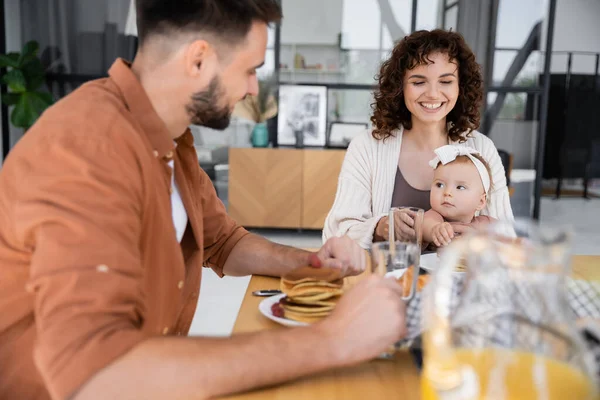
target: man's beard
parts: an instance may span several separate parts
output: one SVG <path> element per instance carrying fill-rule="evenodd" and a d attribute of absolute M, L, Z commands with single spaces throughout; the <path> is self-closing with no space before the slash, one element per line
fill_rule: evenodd
<path fill-rule="evenodd" d="M 224 100 L 224 91 L 221 86 L 219 79 L 215 76 L 211 81 L 207 89 L 193 94 L 190 103 L 185 107 L 193 125 L 198 125 L 219 130 L 224 130 L 229 126 L 231 118 L 231 113 L 228 107 L 219 107 L 219 103 Z"/>

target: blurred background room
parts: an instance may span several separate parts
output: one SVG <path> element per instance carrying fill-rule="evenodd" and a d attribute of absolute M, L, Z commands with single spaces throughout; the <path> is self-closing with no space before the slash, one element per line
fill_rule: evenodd
<path fill-rule="evenodd" d="M 486 95 L 480 131 L 490 137 L 498 148 L 506 168 L 515 216 L 530 217 L 546 222 L 571 225 L 575 230 L 574 254 L 600 254 L 600 23 L 600 0 L 281 0 L 284 16 L 282 23 L 271 27 L 264 66 L 258 71 L 260 95 L 237 104 L 230 127 L 223 132 L 192 125 L 199 164 L 212 180 L 218 195 L 237 222 L 273 241 L 310 249 L 321 246 L 321 228 L 335 196 L 338 175 L 349 140 L 370 126 L 370 109 L 379 66 L 399 39 L 416 30 L 442 28 L 460 32 L 469 43 L 483 69 Z M 87 81 L 105 76 L 116 56 L 132 60 L 137 44 L 133 3 L 128 0 L 2 0 L 0 53 L 19 52 L 28 41 L 37 41 L 45 82 L 39 90 L 50 93 L 56 101 Z M 249 278 L 219 278 L 208 268 L 203 275 L 201 294 L 191 334 L 226 335 L 231 332 Z M 2 148 L 4 158 L 24 133 L 24 127 L 10 116 L 17 105 L 2 104 Z M 23 109 L 23 113 L 34 118 L 36 109 Z"/>

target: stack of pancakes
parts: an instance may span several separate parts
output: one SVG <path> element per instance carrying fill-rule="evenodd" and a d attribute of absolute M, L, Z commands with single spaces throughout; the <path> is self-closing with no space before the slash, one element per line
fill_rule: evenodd
<path fill-rule="evenodd" d="M 329 315 L 335 307 L 340 297 L 343 293 L 343 281 L 339 270 L 326 268 L 301 267 L 281 278 L 281 291 L 287 295 L 281 300 L 279 304 L 283 312 L 284 317 L 292 320 L 309 323 L 317 321 Z"/>

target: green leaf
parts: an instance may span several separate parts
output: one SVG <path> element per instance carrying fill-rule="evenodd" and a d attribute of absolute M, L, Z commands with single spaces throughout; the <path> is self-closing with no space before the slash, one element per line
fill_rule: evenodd
<path fill-rule="evenodd" d="M 17 105 L 16 104 L 11 115 L 11 121 L 14 126 L 27 129 L 32 126 L 42 113 L 51 103 L 48 98 L 48 93 L 32 92 L 28 92 L 22 94 Z"/>
<path fill-rule="evenodd" d="M 8 85 L 8 86 L 12 92 L 19 93 L 25 92 L 26 90 L 27 83 L 23 72 L 17 69 L 13 69 L 5 74 L 2 79 L 3 82 Z"/>
<path fill-rule="evenodd" d="M 37 53 L 39 49 L 39 45 L 37 41 L 33 40 L 32 40 L 28 42 L 23 46 L 22 53 L 25 55 L 37 55 Z"/>
<path fill-rule="evenodd" d="M 18 68 L 19 64 L 19 57 L 20 57 L 18 53 L 9 53 L 7 54 L 0 54 L 0 67 L 7 67 Z"/>
<path fill-rule="evenodd" d="M 15 127 L 24 128 L 28 128 L 34 123 L 38 116 L 35 112 L 33 108 L 30 104 L 26 96 L 22 94 L 18 104 L 14 108 L 11 114 L 11 122 Z"/>
<path fill-rule="evenodd" d="M 24 95 L 29 99 L 30 103 L 35 110 L 38 114 L 38 116 L 42 114 L 53 102 L 51 94 L 46 92 L 29 92 Z"/>
<path fill-rule="evenodd" d="M 23 47 L 22 52 L 19 59 L 19 65 L 22 65 L 31 60 L 37 57 L 38 49 L 39 51 L 39 46 L 38 42 L 34 41 L 28 41 Z"/>
<path fill-rule="evenodd" d="M 14 126 L 27 129 L 32 126 L 42 113 L 54 102 L 51 93 L 37 91 L 45 82 L 45 71 L 43 66 L 37 55 L 39 51 L 39 44 L 35 41 L 29 41 L 24 45 L 21 53 L 16 53 L 0 54 L 0 68 L 5 67 L 11 68 L 11 70 L 5 73 L 0 79 L 0 81 L 8 86 L 10 92 L 2 95 L 2 102 L 7 105 L 14 106 L 11 115 L 11 121 Z"/>
<path fill-rule="evenodd" d="M 21 96 L 20 94 L 14 93 L 6 93 L 2 95 L 2 102 L 8 106 L 10 106 L 14 105 L 18 103 Z"/>
<path fill-rule="evenodd" d="M 44 75 L 39 75 L 37 76 L 31 76 L 28 81 L 27 86 L 27 90 L 30 91 L 34 91 L 39 88 L 46 82 L 45 77 Z"/>
<path fill-rule="evenodd" d="M 37 57 L 22 65 L 21 69 L 23 73 L 27 80 L 27 91 L 34 91 L 40 87 L 41 85 L 45 83 L 45 75 L 43 66 L 41 62 Z"/>
<path fill-rule="evenodd" d="M 54 103 L 54 100 L 51 93 L 47 92 L 33 92 L 38 96 L 44 101 L 46 105 L 44 108 L 44 109 L 50 106 Z"/>

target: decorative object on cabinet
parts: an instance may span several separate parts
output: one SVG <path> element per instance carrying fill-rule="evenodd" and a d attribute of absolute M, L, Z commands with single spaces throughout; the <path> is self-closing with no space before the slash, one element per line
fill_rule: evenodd
<path fill-rule="evenodd" d="M 326 142 L 327 102 L 327 88 L 323 86 L 287 85 L 281 85 L 279 89 L 278 141 L 279 146 L 292 145 L 296 145 L 297 147 L 312 146 L 324 146 Z"/>
<path fill-rule="evenodd" d="M 236 104 L 232 115 L 236 117 L 243 118 L 255 122 L 251 135 L 251 142 L 254 147 L 268 147 L 270 139 L 266 121 L 277 115 L 278 107 L 275 95 L 275 91 L 277 86 L 277 82 L 272 75 L 264 79 L 258 80 L 259 90 L 257 96 L 247 96 L 242 100 Z"/>
<path fill-rule="evenodd" d="M 368 123 L 333 122 L 332 121 L 327 139 L 326 147 L 331 148 L 347 148 L 350 142 L 354 137 L 363 132 L 368 128 Z"/>

